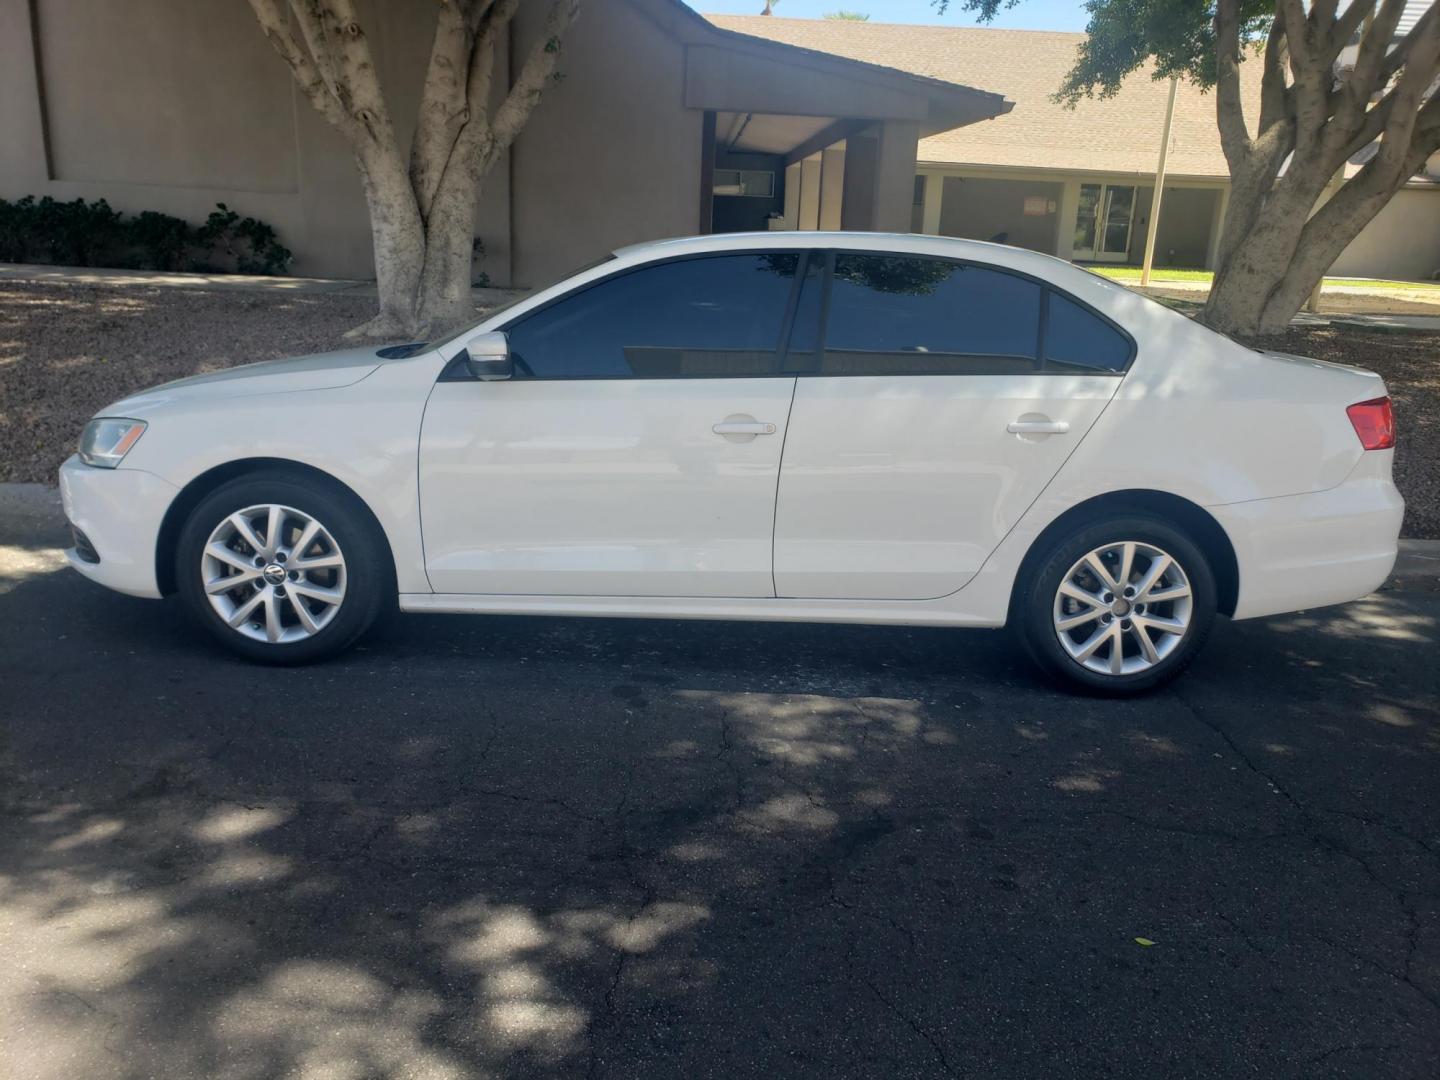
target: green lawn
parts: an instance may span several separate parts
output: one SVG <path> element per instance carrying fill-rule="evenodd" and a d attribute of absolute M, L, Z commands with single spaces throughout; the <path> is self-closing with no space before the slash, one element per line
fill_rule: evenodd
<path fill-rule="evenodd" d="M 1326 277 L 1323 282 L 1327 286 L 1348 286 L 1432 292 L 1440 292 L 1440 283 L 1398 280 L 1362 279 L 1335 277 Z M 1213 277 L 1212 271 L 1197 269 L 1164 268 L 1152 270 L 1151 283 L 1159 283 L 1180 281 L 1210 283 Z M 1141 276 L 1141 268 L 1128 266 L 1102 266 L 1090 265 L 1085 268 L 1114 280 L 1124 282 L 1138 282 Z"/>

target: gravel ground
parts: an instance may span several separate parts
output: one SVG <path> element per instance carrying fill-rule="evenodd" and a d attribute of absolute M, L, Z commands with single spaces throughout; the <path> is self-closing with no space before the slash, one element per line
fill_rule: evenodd
<path fill-rule="evenodd" d="M 1440 334 L 1414 333 L 1405 334 L 1334 326 L 1330 327 L 1295 328 L 1276 339 L 1267 340 L 1264 347 L 1330 361 L 1358 366 L 1378 372 L 1385 380 L 1395 405 L 1398 435 L 1394 469 L 1395 482 L 1408 502 L 1402 535 L 1413 538 L 1440 539 Z"/>
<path fill-rule="evenodd" d="M 341 334 L 373 314 L 374 299 L 358 296 L 135 287 L 126 288 L 9 282 L 0 284 L 0 482 L 53 482 L 56 468 L 71 451 L 83 423 L 99 408 L 125 395 L 165 381 L 238 364 L 341 347 Z M 1266 346 L 1366 368 L 1382 373 L 1396 401 L 1401 437 L 1396 459 L 1396 481 L 1408 501 L 1405 536 L 1440 539 L 1440 336 L 1327 327 L 1292 330 Z"/>
<path fill-rule="evenodd" d="M 0 286 L 0 481 L 54 483 L 57 467 L 72 451 L 85 420 L 109 402 L 162 382 L 240 364 L 342 347 L 341 334 L 373 315 L 376 302 L 367 297 L 178 289 L 173 287 L 125 288 L 8 282 Z"/>

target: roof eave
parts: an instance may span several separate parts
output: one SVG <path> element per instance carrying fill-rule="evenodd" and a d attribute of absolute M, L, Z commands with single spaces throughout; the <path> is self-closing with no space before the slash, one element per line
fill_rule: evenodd
<path fill-rule="evenodd" d="M 696 31 L 720 44 L 749 49 L 762 54 L 778 54 L 792 61 L 798 58 L 816 66 L 847 73 L 863 73 L 886 84 L 924 93 L 930 99 L 932 114 L 937 103 L 951 108 L 965 118 L 936 132 L 1008 113 L 1015 106 L 1002 94 L 816 50 L 777 41 L 719 27 L 679 0 L 663 1 Z"/>

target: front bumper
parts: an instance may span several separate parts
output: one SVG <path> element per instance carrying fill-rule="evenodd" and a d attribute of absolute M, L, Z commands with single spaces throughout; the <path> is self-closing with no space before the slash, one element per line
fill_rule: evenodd
<path fill-rule="evenodd" d="M 137 597 L 156 598 L 162 595 L 156 578 L 156 551 L 163 517 L 180 489 L 152 473 L 129 468 L 103 469 L 85 465 L 73 455 L 60 468 L 59 481 L 64 511 L 72 527 L 80 531 L 94 550 L 83 555 L 73 547 L 64 552 L 70 565 L 92 580 L 117 591 Z"/>
<path fill-rule="evenodd" d="M 1240 572 L 1236 619 L 1252 618 L 1346 602 L 1370 594 L 1388 578 L 1396 559 L 1405 502 L 1391 480 L 1392 450 L 1366 452 L 1345 482 L 1325 491 L 1209 507 L 1233 544 Z"/>

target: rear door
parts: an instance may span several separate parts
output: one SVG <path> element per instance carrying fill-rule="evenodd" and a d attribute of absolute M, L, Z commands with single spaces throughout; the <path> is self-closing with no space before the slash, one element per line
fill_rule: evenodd
<path fill-rule="evenodd" d="M 741 597 L 773 597 L 771 565 L 776 485 L 795 378 L 780 373 L 779 349 L 795 295 L 800 254 L 756 252 L 684 258 L 622 271 L 518 317 L 506 327 L 517 374 L 507 381 L 441 380 L 427 403 L 420 444 L 421 509 L 427 574 L 439 593 Z"/>
<path fill-rule="evenodd" d="M 1099 315 L 1039 281 L 990 266 L 924 257 L 841 251 L 827 256 L 828 270 L 807 274 L 786 365 L 799 375 L 780 477 L 775 536 L 776 595 L 795 598 L 927 599 L 947 595 L 965 585 L 1075 449 L 1113 395 L 1133 353 L 1131 340 Z M 804 338 L 811 325 L 824 332 Z"/>

